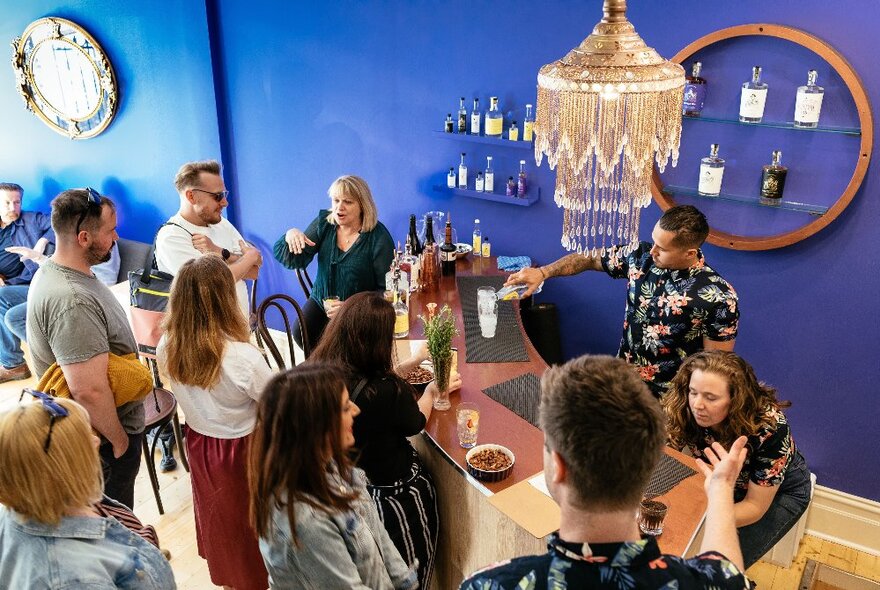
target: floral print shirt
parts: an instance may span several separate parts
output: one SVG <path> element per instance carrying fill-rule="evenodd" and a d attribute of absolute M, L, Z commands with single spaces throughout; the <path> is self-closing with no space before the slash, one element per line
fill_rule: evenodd
<path fill-rule="evenodd" d="M 745 498 L 750 481 L 759 486 L 769 487 L 781 485 L 785 478 L 786 472 L 797 450 L 784 414 L 778 408 L 772 407 L 765 410 L 764 424 L 756 435 L 747 437 L 748 456 L 738 477 L 734 490 L 734 501 L 738 502 Z M 689 443 L 687 446 L 694 457 L 706 460 L 702 451 L 716 441 L 710 429 L 705 429 L 702 437 L 695 443 Z"/>
<path fill-rule="evenodd" d="M 686 357 L 703 349 L 703 337 L 716 341 L 733 340 L 737 335 L 739 314 L 737 294 L 731 285 L 706 264 L 702 252 L 698 251 L 696 264 L 687 269 L 664 269 L 656 266 L 650 253 L 651 243 L 642 242 L 628 255 L 623 255 L 621 247 L 613 247 L 602 259 L 603 270 L 613 278 L 624 278 L 628 280 L 628 291 L 624 325 L 618 356 L 637 366 L 641 377 L 657 397 L 663 395 L 682 362 Z"/>
<path fill-rule="evenodd" d="M 655 539 L 650 537 L 636 542 L 612 543 L 592 545 L 564 542 L 555 533 L 548 544 L 549 553 L 537 556 L 520 557 L 477 572 L 462 582 L 459 590 L 520 590 L 611 589 L 615 590 L 644 589 L 657 590 L 718 589 L 747 589 L 751 586 L 745 574 L 720 553 L 710 552 L 688 559 L 661 554 Z"/>

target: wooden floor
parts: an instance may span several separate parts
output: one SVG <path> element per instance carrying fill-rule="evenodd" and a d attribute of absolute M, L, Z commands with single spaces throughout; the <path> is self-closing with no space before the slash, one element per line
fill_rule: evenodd
<path fill-rule="evenodd" d="M 216 588 L 210 581 L 206 563 L 198 555 L 195 538 L 190 481 L 188 474 L 179 463 L 176 470 L 166 474 L 159 473 L 160 489 L 166 513 L 160 516 L 154 499 L 146 469 L 143 465 L 136 482 L 134 511 L 143 522 L 153 524 L 157 529 L 162 547 L 168 549 L 172 554 L 171 562 L 179 590 L 198 590 Z M 749 577 L 757 582 L 759 590 L 797 590 L 807 558 L 880 582 L 880 558 L 807 535 L 791 568 L 785 569 L 763 562 L 754 565 L 748 572 Z M 35 380 L 31 380 L 0 384 L 0 410 L 5 410 L 16 404 L 22 387 L 35 385 Z M 157 450 L 156 457 L 157 466 L 160 456 Z"/>

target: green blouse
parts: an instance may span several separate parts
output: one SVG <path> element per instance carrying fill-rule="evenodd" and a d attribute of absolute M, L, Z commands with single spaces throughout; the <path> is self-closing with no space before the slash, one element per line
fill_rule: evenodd
<path fill-rule="evenodd" d="M 316 246 L 306 246 L 301 254 L 295 255 L 291 253 L 283 234 L 274 245 L 274 258 L 289 269 L 306 268 L 317 254 L 318 269 L 310 297 L 323 307 L 323 298 L 337 294 L 342 301 L 361 291 L 385 291 L 385 276 L 392 262 L 394 249 L 392 237 L 384 225 L 379 221 L 373 230 L 361 233 L 349 249 L 344 252 L 337 247 L 336 232 L 338 227 L 327 222 L 329 210 L 320 210 L 317 216 L 303 232 Z"/>

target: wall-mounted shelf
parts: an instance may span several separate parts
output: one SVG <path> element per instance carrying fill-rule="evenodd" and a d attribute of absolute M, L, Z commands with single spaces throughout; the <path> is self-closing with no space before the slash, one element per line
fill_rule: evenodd
<path fill-rule="evenodd" d="M 534 150 L 533 142 L 519 141 L 511 141 L 507 139 L 497 137 L 481 135 L 476 135 L 453 133 L 447 133 L 443 131 L 433 131 L 434 135 L 447 139 L 468 142 L 485 144 L 511 148 Z"/>
<path fill-rule="evenodd" d="M 731 124 L 747 127 L 758 127 L 784 129 L 807 132 L 819 132 L 848 135 L 851 136 L 861 136 L 861 129 L 857 127 L 844 127 L 820 126 L 813 128 L 796 127 L 793 122 L 781 122 L 763 121 L 760 123 L 747 123 L 734 119 L 700 116 L 682 116 L 683 121 L 700 121 L 712 123 Z"/>
<path fill-rule="evenodd" d="M 663 188 L 663 193 L 671 197 L 680 196 L 695 197 L 703 199 L 734 202 L 763 208 L 802 212 L 817 216 L 823 215 L 828 211 L 827 207 L 783 199 L 776 202 L 769 202 L 758 197 L 723 193 L 716 196 L 703 195 L 693 188 L 678 186 L 668 185 Z"/>
<path fill-rule="evenodd" d="M 529 193 L 523 198 L 507 196 L 503 194 L 484 192 L 469 189 L 455 188 L 450 188 L 446 186 L 434 185 L 433 189 L 437 192 L 452 194 L 459 196 L 484 200 L 506 204 L 527 207 L 536 203 L 540 199 L 541 187 L 533 187 Z"/>

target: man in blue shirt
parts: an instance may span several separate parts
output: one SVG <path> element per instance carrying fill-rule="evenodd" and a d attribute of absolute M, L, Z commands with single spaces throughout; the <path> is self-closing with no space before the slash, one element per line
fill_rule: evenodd
<path fill-rule="evenodd" d="M 20 185 L 13 183 L 0 183 L 0 319 L 0 383 L 28 378 L 32 375 L 25 361 L 18 334 L 23 333 L 23 328 L 14 324 L 25 317 L 23 311 L 27 298 L 30 283 L 39 265 L 32 260 L 24 259 L 6 249 L 10 247 L 25 247 L 49 254 L 54 250 L 55 236 L 51 226 L 50 216 L 39 212 L 21 212 L 23 190 Z"/>
<path fill-rule="evenodd" d="M 560 531 L 551 535 L 547 554 L 520 557 L 475 573 L 461 584 L 463 590 L 545 590 L 551 588 L 629 589 L 634 588 L 719 589 L 749 589 L 734 520 L 733 487 L 745 458 L 746 437 L 740 437 L 727 453 L 717 442 L 705 453 L 712 466 L 697 462 L 705 476 L 708 505 L 701 554 L 690 559 L 661 554 L 654 537 L 641 538 L 635 514 L 667 438 L 663 411 L 634 370 L 621 359 L 604 356 L 584 356 L 546 370 L 541 381 L 540 423 L 545 436 L 543 462 L 546 485 L 561 511 Z"/>

